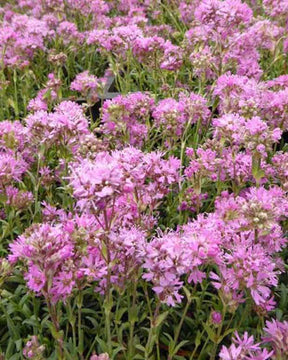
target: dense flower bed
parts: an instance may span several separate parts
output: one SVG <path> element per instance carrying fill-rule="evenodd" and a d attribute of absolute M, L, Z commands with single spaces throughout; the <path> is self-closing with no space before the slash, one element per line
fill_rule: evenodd
<path fill-rule="evenodd" d="M 288 358 L 288 287 L 287 283 L 288 145 L 288 0 L 282 0 L 18 0 L 6 0 L 0 10 L 0 359 L 65 360 L 160 359 L 283 360 Z"/>

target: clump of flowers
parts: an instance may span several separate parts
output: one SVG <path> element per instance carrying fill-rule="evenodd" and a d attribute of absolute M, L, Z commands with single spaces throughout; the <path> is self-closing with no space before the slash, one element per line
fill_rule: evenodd
<path fill-rule="evenodd" d="M 120 95 L 113 99 L 104 102 L 102 112 L 102 120 L 103 124 L 101 130 L 104 134 L 108 136 L 108 139 L 112 138 L 111 140 L 116 143 L 116 146 L 127 144 L 138 147 L 141 147 L 147 138 L 150 125 L 150 120 L 151 112 L 154 106 L 154 99 L 148 94 L 137 92 L 124 96 Z"/>
<path fill-rule="evenodd" d="M 83 72 L 78 74 L 71 84 L 70 89 L 78 92 L 91 104 L 95 103 L 98 99 L 99 96 L 103 91 L 105 83 L 105 79 L 98 79 L 96 76 L 89 74 L 88 70 Z"/>
<path fill-rule="evenodd" d="M 229 253 L 224 253 L 222 257 L 222 263 L 219 267 L 220 272 L 220 276 L 218 276 L 214 273 L 211 274 L 214 286 L 223 294 L 229 304 L 228 294 L 231 293 L 231 295 L 235 297 L 236 293 L 239 299 L 245 295 L 241 291 L 248 290 L 256 305 L 270 311 L 275 305 L 275 303 L 271 297 L 271 292 L 270 288 L 278 285 L 278 276 L 280 273 L 274 260 L 266 254 L 265 250 L 260 246 L 256 244 L 251 247 L 251 238 L 252 234 L 246 234 L 236 240 L 234 237 L 234 246 Z"/>
<path fill-rule="evenodd" d="M 167 138 L 166 142 L 177 141 L 177 138 L 181 137 L 186 130 L 189 130 L 190 126 L 198 122 L 201 123 L 202 126 L 206 124 L 210 115 L 206 100 L 202 96 L 192 93 L 190 94 L 180 93 L 178 101 L 172 98 L 167 98 L 159 101 L 153 111 L 152 115 L 156 126 L 160 128 Z"/>
<path fill-rule="evenodd" d="M 265 334 L 263 337 L 263 341 L 271 346 L 272 346 L 274 353 L 274 357 L 271 357 L 277 359 L 285 358 L 288 354 L 287 338 L 288 334 L 288 322 L 286 321 L 281 322 L 278 320 L 273 319 L 270 321 L 266 321 L 266 327 L 262 330 L 264 330 Z"/>
<path fill-rule="evenodd" d="M 55 102 L 56 102 L 58 96 L 58 92 L 61 86 L 61 80 L 56 77 L 55 74 L 51 73 L 49 74 L 48 75 L 48 80 L 45 87 L 39 91 L 36 97 L 29 102 L 27 109 L 32 112 L 39 111 L 44 110 L 42 111 L 47 111 L 50 106 Z"/>
<path fill-rule="evenodd" d="M 7 186 L 5 190 L 7 199 L 6 204 L 15 208 L 19 210 L 22 209 L 26 208 L 32 203 L 33 199 L 33 195 L 31 192 L 27 191 L 22 191 L 12 186 Z"/>
<path fill-rule="evenodd" d="M 59 225 L 52 226 L 48 224 L 35 224 L 29 228 L 10 245 L 11 254 L 9 256 L 9 260 L 13 263 L 19 260 L 23 262 L 27 267 L 27 271 L 25 277 L 29 289 L 39 295 L 41 292 L 48 302 L 57 302 L 60 298 L 64 300 L 70 295 L 75 284 L 75 269 L 74 246 L 73 241 L 68 233 Z"/>
<path fill-rule="evenodd" d="M 219 355 L 221 360 L 248 359 L 259 359 L 264 360 L 273 359 L 281 359 L 287 357 L 287 344 L 286 342 L 288 325 L 287 321 L 281 321 L 273 319 L 271 321 L 267 320 L 264 329 L 264 335 L 261 343 L 255 343 L 253 335 L 249 336 L 246 331 L 241 337 L 236 330 L 232 341 L 232 345 L 229 347 L 223 346 Z"/>
<path fill-rule="evenodd" d="M 223 360 L 246 359 L 252 359 L 250 360 L 257 359 L 266 360 L 270 359 L 273 354 L 273 351 L 270 352 L 266 349 L 261 349 L 260 344 L 254 342 L 254 336 L 249 336 L 247 332 L 244 333 L 242 337 L 236 332 L 233 341 L 232 345 L 228 348 L 225 346 L 223 346 L 219 355 L 220 359 Z"/>
<path fill-rule="evenodd" d="M 36 335 L 33 335 L 26 343 L 26 344 L 23 350 L 23 356 L 27 359 L 40 360 L 44 359 L 44 358 L 43 354 L 45 350 L 45 346 L 44 345 L 40 345 L 39 341 Z"/>
<path fill-rule="evenodd" d="M 287 153 L 288 103 L 287 51 L 288 45 L 287 0 L 177 0 L 160 2 L 156 0 L 6 0 L 0 8 L 0 258 L 1 353 L 0 358 L 45 359 L 43 358 L 106 360 L 114 358 L 164 359 L 189 358 L 236 360 L 281 360 L 288 357 L 286 295 L 288 157 Z M 25 345 L 21 338 L 33 333 Z M 269 318 L 271 311 L 278 319 Z M 108 85 L 113 74 L 113 86 Z"/>
<path fill-rule="evenodd" d="M 178 175 L 179 163 L 178 159 L 171 157 L 167 160 L 162 159 L 162 155 L 160 152 L 146 153 L 131 147 L 120 151 L 108 152 L 101 152 L 97 154 L 93 161 L 86 159 L 71 164 L 70 168 L 71 172 L 69 179 L 70 184 L 73 189 L 73 195 L 77 200 L 79 208 L 89 210 L 97 215 L 106 212 L 110 219 L 115 218 L 119 224 L 136 222 L 146 219 L 140 214 L 147 212 L 151 216 L 163 198 L 170 190 L 170 186 L 174 184 L 178 181 Z"/>
<path fill-rule="evenodd" d="M 145 258 L 145 262 L 143 265 L 146 271 L 142 278 L 153 282 L 153 289 L 159 297 L 161 301 L 173 306 L 181 302 L 183 296 L 179 292 L 184 284 L 181 278 L 182 275 L 187 274 L 189 283 L 193 282 L 194 284 L 201 283 L 206 276 L 205 272 L 201 270 L 205 264 L 212 263 L 216 260 L 220 253 L 219 240 L 210 230 L 198 229 L 196 223 L 192 223 L 183 227 L 181 231 L 167 233 L 154 238 L 147 244 Z"/>
<path fill-rule="evenodd" d="M 279 141 L 282 131 L 278 128 L 270 129 L 266 123 L 258 117 L 253 117 L 250 119 L 246 119 L 235 114 L 230 114 L 213 120 L 213 125 L 215 128 L 214 137 L 220 140 L 227 141 L 231 145 L 244 146 L 251 151 L 256 150 L 260 152 L 271 149 L 272 145 Z"/>
<path fill-rule="evenodd" d="M 266 89 L 265 88 L 264 84 L 259 83 L 253 78 L 249 78 L 245 76 L 234 75 L 228 72 L 218 78 L 213 93 L 219 97 L 220 102 L 218 107 L 221 114 L 234 113 L 238 113 L 245 117 L 249 117 L 254 116 L 259 114 L 259 108 L 261 101 L 262 93 L 262 89 Z"/>
<path fill-rule="evenodd" d="M 42 143 L 46 143 L 48 147 L 57 144 L 68 147 L 72 150 L 76 147 L 81 136 L 89 133 L 88 126 L 88 121 L 84 114 L 83 110 L 81 106 L 71 101 L 64 101 L 55 107 L 54 112 L 49 113 L 45 111 L 38 111 L 28 116 L 25 120 L 27 129 L 32 136 L 36 146 Z"/>

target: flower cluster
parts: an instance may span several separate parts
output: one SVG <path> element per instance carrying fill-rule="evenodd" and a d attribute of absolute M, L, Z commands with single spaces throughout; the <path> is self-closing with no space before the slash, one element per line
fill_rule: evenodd
<path fill-rule="evenodd" d="M 75 271 L 74 250 L 74 246 L 73 241 L 68 233 L 59 225 L 52 226 L 48 224 L 35 224 L 30 228 L 13 243 L 10 245 L 11 253 L 9 260 L 15 263 L 18 259 L 26 263 L 28 268 L 25 277 L 29 289 L 38 294 L 42 293 L 46 299 L 52 298 L 53 303 L 61 298 L 65 299 L 71 292 L 75 284 Z"/>
<path fill-rule="evenodd" d="M 105 83 L 103 79 L 99 79 L 95 76 L 94 75 L 90 75 L 88 71 L 84 71 L 84 72 L 78 74 L 71 84 L 70 89 L 78 92 L 87 99 L 88 103 L 89 102 L 95 103 L 98 99 L 99 94 L 103 88 Z"/>
<path fill-rule="evenodd" d="M 36 335 L 32 336 L 30 340 L 27 341 L 24 349 L 23 350 L 23 354 L 26 359 L 28 359 L 41 360 L 42 358 L 43 353 L 45 349 L 45 346 L 40 344 L 38 339 Z"/>
<path fill-rule="evenodd" d="M 49 113 L 45 111 L 37 111 L 33 114 L 30 114 L 25 120 L 27 129 L 33 136 L 34 141 L 38 144 L 42 142 L 53 145 L 57 143 L 62 145 L 71 147 L 75 146 L 81 136 L 89 133 L 88 126 L 88 121 L 84 114 L 83 110 L 80 105 L 70 101 L 63 101 L 56 107 L 54 112 Z"/>
<path fill-rule="evenodd" d="M 102 110 L 102 130 L 104 134 L 108 135 L 115 141 L 118 146 L 124 143 L 139 147 L 143 146 L 143 141 L 147 138 L 148 134 L 150 115 L 154 105 L 154 99 L 148 94 L 137 92 L 124 96 L 120 95 L 113 99 L 104 102 Z"/>
<path fill-rule="evenodd" d="M 163 159 L 160 152 L 150 153 L 146 154 L 132 147 L 119 151 L 98 153 L 93 160 L 83 159 L 79 162 L 71 163 L 71 174 L 69 178 L 70 185 L 73 189 L 73 195 L 77 200 L 77 204 L 81 209 L 85 209 L 95 214 L 98 214 L 105 210 L 109 216 L 116 219 L 119 224 L 133 223 L 133 221 L 145 223 L 148 219 L 142 218 L 141 213 L 146 210 L 151 215 L 158 206 L 162 199 L 170 190 L 171 185 L 177 183 L 178 179 L 179 162 L 178 159 L 171 157 L 167 160 Z"/>
<path fill-rule="evenodd" d="M 228 348 L 225 346 L 223 346 L 219 355 L 221 360 L 248 359 L 259 359 L 263 360 L 274 359 L 281 359 L 287 357 L 287 344 L 285 339 L 287 339 L 288 324 L 287 321 L 281 321 L 273 319 L 270 321 L 266 321 L 266 327 L 262 330 L 264 330 L 265 334 L 262 338 L 262 343 L 255 343 L 253 335 L 249 336 L 247 332 L 244 333 L 242 337 L 236 331 L 232 341 L 232 345 Z M 267 348 L 261 348 L 261 344 L 269 347 L 271 351 L 267 350 Z"/>
<path fill-rule="evenodd" d="M 206 275 L 202 270 L 204 266 L 210 263 L 216 263 L 221 251 L 220 246 L 219 239 L 212 228 L 207 227 L 207 229 L 199 228 L 197 221 L 184 226 L 181 230 L 174 232 L 170 232 L 154 238 L 147 244 L 146 251 L 145 262 L 143 266 L 146 270 L 143 278 L 154 283 L 153 289 L 159 297 L 161 301 L 173 306 L 177 303 L 181 302 L 182 296 L 179 292 L 184 283 L 182 279 L 182 275 L 188 275 L 188 283 L 192 282 L 195 284 L 202 282 Z"/>
<path fill-rule="evenodd" d="M 288 93 L 287 56 L 288 43 L 287 0 L 177 0 L 161 2 L 154 0 L 8 0 L 0 6 L 0 266 L 1 349 L 7 358 L 45 359 L 43 358 L 106 360 L 114 358 L 191 358 L 233 360 L 279 360 L 288 357 L 287 288 L 285 281 L 287 274 L 288 155 L 287 150 L 288 116 Z"/>
<path fill-rule="evenodd" d="M 253 359 L 269 360 L 273 354 L 273 351 L 270 352 L 266 349 L 261 349 L 259 343 L 255 344 L 253 336 L 249 336 L 247 332 L 244 333 L 243 337 L 240 337 L 236 331 L 233 341 L 232 345 L 228 348 L 224 345 L 219 355 L 221 360 L 248 359 L 252 360 Z"/>

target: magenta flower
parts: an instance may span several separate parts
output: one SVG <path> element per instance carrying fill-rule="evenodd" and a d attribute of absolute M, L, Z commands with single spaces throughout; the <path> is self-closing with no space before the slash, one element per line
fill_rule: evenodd
<path fill-rule="evenodd" d="M 287 341 L 288 335 L 288 322 L 286 321 L 281 322 L 277 320 L 273 319 L 271 320 L 273 321 L 266 321 L 266 327 L 264 328 L 265 334 L 263 337 L 263 342 L 271 344 L 277 359 L 279 358 L 279 359 L 287 357 L 288 353 L 288 345 Z"/>
<path fill-rule="evenodd" d="M 273 354 L 273 351 L 270 352 L 266 349 L 261 349 L 259 345 L 254 343 L 254 336 L 249 336 L 246 331 L 241 338 L 238 333 L 239 332 L 235 332 L 235 336 L 232 340 L 233 342 L 229 348 L 223 345 L 221 351 L 219 354 L 220 360 L 269 360 Z"/>
<path fill-rule="evenodd" d="M 8 258 L 10 262 L 14 263 L 20 259 L 27 267 L 27 272 L 25 276 L 29 288 L 37 293 L 41 292 L 46 298 L 53 296 L 52 301 L 56 302 L 60 299 L 64 299 L 69 296 L 75 283 L 72 275 L 75 271 L 74 266 L 77 264 L 73 262 L 75 253 L 73 241 L 70 236 L 61 225 L 52 226 L 48 224 L 34 224 L 29 228 L 10 245 L 10 249 L 11 253 Z"/>
<path fill-rule="evenodd" d="M 222 316 L 220 312 L 214 311 L 211 314 L 211 319 L 213 323 L 213 324 L 217 325 L 221 324 L 222 320 Z"/>
<path fill-rule="evenodd" d="M 113 99 L 104 102 L 102 110 L 102 119 L 103 123 L 102 130 L 105 135 L 113 142 L 115 142 L 118 147 L 122 146 L 126 143 L 136 147 L 141 147 L 146 139 L 148 135 L 150 115 L 154 105 L 154 100 L 150 95 L 139 92 L 124 96 L 120 95 Z"/>
<path fill-rule="evenodd" d="M 29 272 L 26 274 L 25 279 L 27 280 L 27 284 L 30 290 L 31 290 L 37 293 L 45 286 L 47 280 L 45 274 L 40 270 L 38 266 L 34 265 L 31 265 L 29 268 Z"/>

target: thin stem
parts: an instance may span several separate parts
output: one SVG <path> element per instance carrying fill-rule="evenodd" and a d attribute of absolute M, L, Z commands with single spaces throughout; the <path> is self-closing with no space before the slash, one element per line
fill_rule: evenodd
<path fill-rule="evenodd" d="M 80 356 L 81 359 L 84 359 L 83 354 L 83 340 L 82 321 L 82 312 L 83 296 L 80 292 L 78 295 L 77 303 L 77 307 L 78 311 L 77 310 L 78 326 L 78 352 Z"/>
<path fill-rule="evenodd" d="M 137 282 L 135 281 L 133 281 L 132 298 L 132 304 L 129 309 L 129 319 L 130 323 L 129 336 L 128 355 L 129 360 L 131 358 L 132 360 L 134 353 L 133 345 L 134 337 L 134 331 L 136 319 L 136 308 L 137 288 Z"/>
<path fill-rule="evenodd" d="M 222 321 L 217 330 L 217 337 L 215 342 L 214 343 L 211 355 L 210 356 L 210 360 L 215 360 L 216 356 L 217 349 L 218 347 L 218 343 L 221 336 L 223 326 L 226 314 L 226 305 L 223 306 L 222 317 Z"/>
<path fill-rule="evenodd" d="M 56 305 L 52 305 L 48 296 L 46 295 L 45 294 L 45 298 L 48 309 L 49 314 L 53 324 L 55 333 L 54 339 L 56 340 L 57 345 L 58 359 L 60 360 L 64 360 L 63 343 L 63 338 L 59 330 L 60 330 L 59 322 L 58 321 L 57 310 L 55 306 Z"/>
<path fill-rule="evenodd" d="M 73 316 L 73 312 L 70 299 L 69 298 L 67 302 L 67 306 L 69 317 L 69 322 L 71 326 L 72 332 L 73 345 L 76 349 L 77 345 L 76 333 L 75 324 L 75 317 Z"/>
<path fill-rule="evenodd" d="M 199 344 L 195 345 L 195 347 L 189 359 L 190 360 L 192 360 L 193 359 L 195 354 L 196 354 L 196 350 L 197 351 L 200 344 L 200 342 L 199 340 Z M 201 340 L 203 335 L 205 331 L 204 329 L 201 334 L 200 339 Z"/>
<path fill-rule="evenodd" d="M 190 298 L 192 297 L 188 297 L 187 300 L 187 302 L 182 315 L 178 326 L 175 333 L 174 340 L 174 347 L 176 347 L 179 337 L 184 321 L 187 313 L 191 304 L 192 299 Z M 169 355 L 168 360 L 172 360 L 174 355 L 174 354 Z M 173 350 L 174 352 L 174 349 Z"/>

